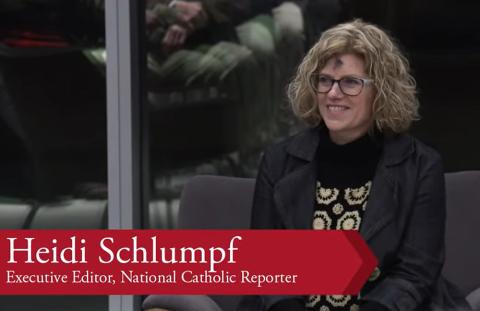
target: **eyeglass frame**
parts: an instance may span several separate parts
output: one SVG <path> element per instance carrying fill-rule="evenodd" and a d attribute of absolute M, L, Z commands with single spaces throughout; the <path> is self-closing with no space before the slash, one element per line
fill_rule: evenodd
<path fill-rule="evenodd" d="M 353 76 L 345 76 L 339 79 L 334 79 L 330 76 L 325 74 L 317 73 L 315 73 L 311 75 L 310 74 L 309 83 L 311 87 L 314 91 L 316 93 L 325 94 L 331 91 L 331 90 L 335 84 L 337 84 L 340 90 L 344 95 L 349 96 L 357 96 L 362 92 L 365 85 L 371 84 L 374 83 L 374 79 L 368 78 L 364 78 Z M 348 78 L 353 79 L 355 79 L 361 81 L 362 83 L 361 87 L 358 93 L 351 95 L 353 94 L 348 94 L 342 89 L 341 85 L 341 81 Z M 329 89 L 325 91 L 322 91 L 322 92 L 318 90 L 318 86 L 316 87 L 314 86 L 313 79 L 316 75 L 316 77 L 321 76 L 323 76 L 328 78 L 332 83 Z"/>

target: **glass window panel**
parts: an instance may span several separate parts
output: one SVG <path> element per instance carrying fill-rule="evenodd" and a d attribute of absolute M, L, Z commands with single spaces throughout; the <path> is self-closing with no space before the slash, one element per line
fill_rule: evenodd
<path fill-rule="evenodd" d="M 107 206 L 106 105 L 104 14 L 103 1 L 91 0 L 59 1 L 55 0 L 40 0 L 36 1 L 0 1 L 0 135 L 3 146 L 0 158 L 0 229 L 61 229 L 106 228 Z M 108 297 L 36 296 L 32 297 L 2 296 L 0 302 L 2 308 L 21 310 L 31 310 L 33 306 L 38 310 L 108 310 Z"/>
<path fill-rule="evenodd" d="M 145 212 L 145 228 L 174 228 L 176 224 L 180 194 L 185 183 L 193 176 L 201 174 L 248 177 L 255 177 L 260 151 L 267 145 L 298 127 L 289 110 L 284 90 L 287 82 L 305 51 L 304 17 L 299 6 L 291 2 L 247 5 L 233 1 L 176 1 L 146 1 L 146 21 L 147 63 L 146 74 L 147 102 L 150 112 L 149 116 L 151 193 L 149 210 Z"/>

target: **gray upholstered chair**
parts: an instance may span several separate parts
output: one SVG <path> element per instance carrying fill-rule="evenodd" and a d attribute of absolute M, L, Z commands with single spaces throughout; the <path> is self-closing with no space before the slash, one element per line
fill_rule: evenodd
<path fill-rule="evenodd" d="M 251 206 L 253 202 L 253 195 L 255 180 L 246 178 L 201 175 L 192 178 L 185 186 L 181 195 L 178 223 L 178 229 L 248 229 L 250 225 Z"/>
<path fill-rule="evenodd" d="M 250 218 L 255 179 L 214 176 L 196 176 L 186 184 L 182 192 L 179 211 L 178 224 L 178 229 L 248 229 L 250 224 Z M 235 310 L 242 296 L 194 296 L 184 295 L 180 296 L 160 295 L 152 295 L 147 297 L 143 303 L 143 309 L 163 309 L 175 311 L 231 311 Z"/>
<path fill-rule="evenodd" d="M 446 260 L 443 271 L 443 275 L 457 286 L 464 295 L 468 295 L 467 299 L 475 311 L 480 311 L 480 244 L 479 240 L 480 234 L 480 171 L 462 171 L 464 172 L 446 173 L 447 222 L 446 227 Z"/>
<path fill-rule="evenodd" d="M 443 273 L 446 277 L 460 288 L 475 311 L 480 311 L 480 249 L 478 241 L 480 234 L 480 171 L 468 171 L 446 174 L 447 207 L 446 260 Z M 228 177 L 208 176 L 196 176 L 186 186 L 182 194 L 178 227 L 184 229 L 235 229 L 248 228 L 249 224 L 254 185 L 254 180 Z M 241 298 L 232 296 L 186 296 L 152 295 L 146 298 L 142 307 L 147 310 L 155 309 L 159 310 L 186 311 L 234 311 Z"/>

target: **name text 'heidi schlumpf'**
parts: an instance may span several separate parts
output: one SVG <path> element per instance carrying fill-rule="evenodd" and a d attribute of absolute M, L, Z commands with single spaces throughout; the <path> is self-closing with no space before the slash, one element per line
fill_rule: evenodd
<path fill-rule="evenodd" d="M 235 254 L 238 250 L 235 244 L 242 240 L 242 236 L 235 236 L 230 239 L 228 248 L 218 247 L 212 247 L 208 248 L 200 247 L 159 247 L 156 235 L 150 238 L 150 245 L 146 246 L 140 246 L 136 235 L 131 238 L 131 246 L 126 246 L 118 248 L 115 247 L 115 241 L 113 237 L 106 237 L 100 240 L 100 248 L 102 252 L 98 257 L 98 262 L 102 264 L 109 264 L 113 263 L 126 264 L 207 264 L 209 267 L 208 272 L 215 272 L 216 265 L 226 262 L 230 264 L 236 263 L 235 258 Z M 87 264 L 87 249 L 85 245 L 86 240 L 72 236 L 67 247 L 58 247 L 59 239 L 52 239 L 49 246 L 36 247 L 35 242 L 36 238 L 30 237 L 26 237 L 21 241 L 17 238 L 8 238 L 10 254 L 9 259 L 7 263 L 18 263 L 20 260 L 16 257 L 23 253 L 24 263 L 29 264 L 54 264 L 58 263 L 67 264 Z"/>

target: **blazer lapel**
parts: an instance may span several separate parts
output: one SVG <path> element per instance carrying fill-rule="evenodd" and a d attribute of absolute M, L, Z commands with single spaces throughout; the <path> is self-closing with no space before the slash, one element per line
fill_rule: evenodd
<path fill-rule="evenodd" d="M 360 233 L 367 242 L 373 238 L 378 232 L 388 224 L 393 221 L 400 204 L 398 195 L 399 193 L 399 186 L 398 175 L 394 172 L 395 167 L 399 165 L 414 151 L 412 138 L 407 135 L 385 135 L 383 143 L 383 153 L 376 170 L 365 212 L 360 229 Z"/>
<path fill-rule="evenodd" d="M 321 126 L 309 130 L 298 136 L 288 145 L 287 151 L 295 160 L 291 167 L 287 169 L 288 173 L 276 183 L 274 190 L 274 199 L 287 229 L 311 229 L 315 204 L 315 195 L 318 165 L 315 154 L 318 148 Z M 372 187 L 366 209 L 359 232 L 367 242 L 383 228 L 393 220 L 399 204 L 398 192 L 398 182 L 393 171 L 394 167 L 402 162 L 407 156 L 413 152 L 411 136 L 403 135 L 385 135 L 383 143 L 384 149 L 372 183 Z"/>
<path fill-rule="evenodd" d="M 287 147 L 287 153 L 291 156 L 286 170 L 287 174 L 276 183 L 274 191 L 274 197 L 275 203 L 281 214 L 287 229 L 311 229 L 315 199 L 315 192 L 317 173 L 316 153 L 318 148 L 320 136 L 321 127 L 318 127 L 309 129 L 295 137 Z"/>
<path fill-rule="evenodd" d="M 315 161 L 308 163 L 282 178 L 276 185 L 274 191 L 274 198 L 276 205 L 284 219 L 286 229 L 311 229 L 314 209 L 317 165 Z"/>
<path fill-rule="evenodd" d="M 379 231 L 393 220 L 395 212 L 399 204 L 398 199 L 398 184 L 394 178 L 389 173 L 389 168 L 384 165 L 383 160 L 378 166 L 372 184 L 372 186 L 360 229 L 360 233 L 367 242 L 379 232 Z"/>
<path fill-rule="evenodd" d="M 275 202 L 284 218 L 287 229 L 311 229 L 315 202 L 317 162 L 313 161 L 305 165 L 282 178 L 275 186 L 274 195 Z M 393 220 L 395 212 L 399 204 L 398 199 L 398 184 L 394 178 L 389 174 L 389 168 L 382 164 L 380 164 L 374 177 L 372 187 L 360 230 L 361 234 L 366 241 L 370 239 L 386 225 Z"/>

